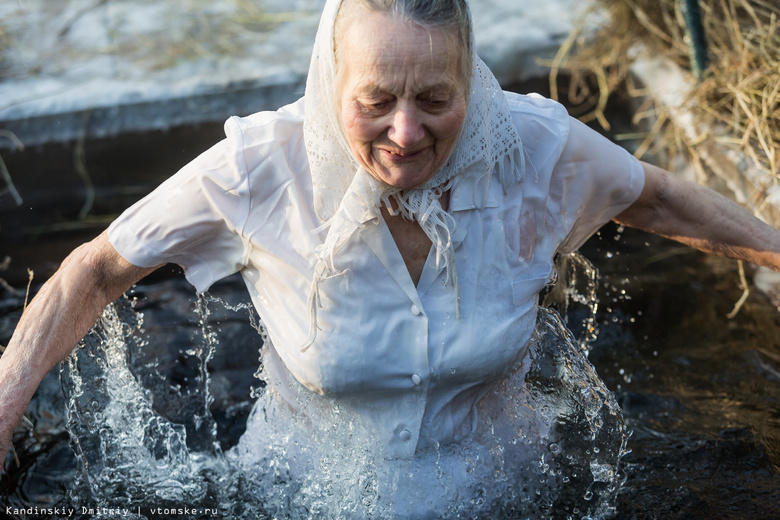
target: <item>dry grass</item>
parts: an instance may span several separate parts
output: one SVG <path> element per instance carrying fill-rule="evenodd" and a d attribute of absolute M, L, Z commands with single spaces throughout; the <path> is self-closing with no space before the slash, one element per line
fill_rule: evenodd
<path fill-rule="evenodd" d="M 4 188 L 0 186 L 0 196 L 9 193 L 17 206 L 21 205 L 23 201 L 16 188 L 13 182 L 10 173 L 0 155 L 0 178 L 3 182 Z M 4 138 L 10 140 L 18 152 L 21 151 L 25 148 L 21 142 L 13 132 L 0 128 L 0 139 Z"/>
<path fill-rule="evenodd" d="M 780 29 L 780 7 L 775 0 L 714 0 L 701 3 L 703 25 L 711 63 L 703 78 L 690 93 L 688 106 L 702 127 L 714 129 L 706 136 L 743 153 L 760 169 L 773 176 L 776 184 L 780 179 Z M 583 25 L 571 35 L 553 64 L 553 80 L 560 69 L 573 75 L 569 96 L 571 101 L 587 103 L 589 110 L 584 119 L 598 119 L 604 127 L 608 127 L 604 113 L 607 98 L 630 78 L 629 69 L 633 60 L 642 55 L 663 56 L 690 70 L 690 50 L 687 42 L 681 1 L 675 0 L 598 0 L 598 8 L 606 12 L 605 22 L 592 34 L 583 28 L 597 17 L 594 11 L 583 21 Z M 677 144 L 697 158 L 696 142 L 685 141 L 679 130 L 664 124 L 665 116 L 653 110 L 640 110 L 636 119 L 651 115 L 657 119 L 651 134 L 654 144 L 665 148 Z M 594 74 L 598 84 L 595 88 L 585 79 Z M 637 153 L 642 154 L 650 148 L 649 138 Z M 629 85 L 629 92 L 638 95 L 642 93 Z"/>
<path fill-rule="evenodd" d="M 269 12 L 261 10 L 253 0 L 229 0 L 225 11 L 214 13 L 205 12 L 188 16 L 180 19 L 178 8 L 167 14 L 176 18 L 174 26 L 165 30 L 141 35 L 129 34 L 117 38 L 111 46 L 101 50 L 103 52 L 128 56 L 144 64 L 152 70 L 168 69 L 182 62 L 204 59 L 218 59 L 224 56 L 239 56 L 247 53 L 250 46 L 245 43 L 253 41 L 261 41 L 268 37 L 278 25 L 305 17 L 306 13 L 297 11 L 281 12 Z"/>
<path fill-rule="evenodd" d="M 2 67 L 5 60 L 5 55 L 6 51 L 11 45 L 11 38 L 10 34 L 8 30 L 2 22 L 0 22 L 0 80 L 3 76 L 2 71 Z"/>

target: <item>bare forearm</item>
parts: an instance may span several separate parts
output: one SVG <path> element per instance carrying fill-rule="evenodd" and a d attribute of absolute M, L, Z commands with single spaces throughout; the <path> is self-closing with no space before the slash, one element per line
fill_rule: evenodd
<path fill-rule="evenodd" d="M 6 350 L 0 361 L 0 388 L 7 388 L 10 383 L 16 387 L 29 386 L 36 387 L 45 374 L 68 354 L 97 318 L 100 311 L 106 304 L 102 295 L 98 294 L 90 280 L 90 274 L 76 265 L 84 261 L 81 251 L 76 251 L 68 258 L 63 266 L 44 286 L 24 313 Z"/>
<path fill-rule="evenodd" d="M 646 185 L 639 200 L 631 207 L 616 218 L 618 222 L 676 240 L 706 252 L 741 260 L 775 269 L 780 271 L 780 231 L 766 224 L 729 199 L 703 186 L 685 181 L 656 167 L 645 164 Z"/>
<path fill-rule="evenodd" d="M 4 455 L 13 430 L 40 382 L 49 370 L 66 357 L 89 330 L 105 307 L 150 270 L 133 267 L 117 255 L 104 234 L 90 243 L 82 246 L 69 255 L 55 275 L 46 283 L 25 311 L 0 361 L 0 456 Z"/>

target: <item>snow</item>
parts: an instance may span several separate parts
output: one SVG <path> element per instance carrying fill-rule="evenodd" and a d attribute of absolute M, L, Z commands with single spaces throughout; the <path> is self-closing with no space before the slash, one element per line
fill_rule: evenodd
<path fill-rule="evenodd" d="M 25 145 L 71 140 L 87 132 L 90 137 L 163 128 L 183 124 L 222 120 L 234 113 L 240 114 L 276 107 L 296 99 L 302 93 L 316 27 L 324 0 L 63 0 L 5 0 L 0 3 L 0 31 L 4 31 L 11 45 L 0 51 L 0 128 L 13 131 Z M 576 0 L 519 1 L 515 0 L 473 0 L 471 4 L 478 52 L 503 84 L 547 73 L 539 59 L 550 59 L 571 29 Z M 12 146 L 10 140 L 0 138 L 0 149 Z"/>

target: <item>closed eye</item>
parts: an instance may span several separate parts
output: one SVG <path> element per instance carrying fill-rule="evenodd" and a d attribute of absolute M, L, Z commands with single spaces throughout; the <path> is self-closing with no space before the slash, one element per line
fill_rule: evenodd
<path fill-rule="evenodd" d="M 382 114 L 388 112 L 392 108 L 394 101 L 393 99 L 364 99 L 358 100 L 358 104 L 363 112 L 371 114 Z"/>
<path fill-rule="evenodd" d="M 429 111 L 436 111 L 443 110 L 448 108 L 452 100 L 452 96 L 430 93 L 426 93 L 426 94 L 419 96 L 418 99 L 423 108 Z"/>

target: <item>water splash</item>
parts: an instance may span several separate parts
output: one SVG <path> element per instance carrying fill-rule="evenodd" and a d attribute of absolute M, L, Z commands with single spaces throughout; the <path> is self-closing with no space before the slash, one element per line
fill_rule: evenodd
<path fill-rule="evenodd" d="M 597 312 L 599 308 L 599 300 L 597 296 L 599 285 L 599 276 L 598 269 L 585 257 L 578 252 L 574 252 L 567 255 L 562 255 L 556 259 L 556 279 L 554 283 L 543 297 L 543 306 L 556 309 L 565 319 L 566 325 L 574 332 L 580 347 L 587 356 L 590 346 L 598 336 L 598 330 Z"/>
<path fill-rule="evenodd" d="M 560 485 L 551 511 L 566 512 L 566 518 L 604 518 L 614 513 L 614 502 L 626 476 L 620 470 L 620 460 L 626 453 L 627 435 L 620 408 L 613 395 L 606 387 L 557 313 L 543 308 L 540 312 L 535 335 L 532 339 L 532 367 L 525 379 L 529 402 L 541 408 L 553 426 L 551 435 L 556 441 L 549 464 L 559 481 L 571 483 L 577 481 L 578 485 Z"/>
<path fill-rule="evenodd" d="M 155 363 L 143 362 L 140 352 L 154 347 L 142 331 L 142 318 L 125 299 L 109 307 L 92 333 L 64 365 L 61 380 L 66 393 L 69 429 L 83 472 L 70 497 L 73 504 L 102 503 L 130 509 L 138 518 L 153 517 L 148 508 L 192 506 L 217 509 L 221 516 L 237 518 L 401 518 L 408 517 L 477 518 L 599 518 L 611 515 L 616 494 L 624 479 L 618 467 L 627 441 L 619 408 L 556 313 L 542 308 L 527 359 L 502 381 L 491 386 L 478 406 L 480 428 L 461 442 L 422 448 L 413 460 L 386 460 L 369 424 L 351 410 L 348 402 L 336 402 L 308 391 L 292 380 L 284 384 L 287 401 L 281 401 L 273 384 L 254 389 L 258 399 L 240 444 L 225 455 L 219 450 L 210 413 L 209 378 L 205 367 L 218 343 L 219 331 L 207 325 L 211 300 L 201 299 L 198 304 L 200 342 L 185 351 L 199 359 L 192 387 L 166 390 L 181 398 L 193 420 L 180 421 L 186 410 L 174 420 L 160 414 L 160 377 L 150 377 L 162 368 Z M 317 409 L 318 422 L 311 422 L 301 410 Z M 266 356 L 261 365 L 274 362 Z"/>
<path fill-rule="evenodd" d="M 83 470 L 70 492 L 69 500 L 76 508 L 105 504 L 109 510 L 126 509 L 131 512 L 130 518 L 147 518 L 139 512 L 154 507 L 177 507 L 183 504 L 197 504 L 230 510 L 232 504 L 224 503 L 238 485 L 215 441 L 215 425 L 208 408 L 210 397 L 205 366 L 217 342 L 203 320 L 203 342 L 189 351 L 202 362 L 197 371 L 202 376 L 193 386 L 197 391 L 183 391 L 179 385 L 169 386 L 167 390 L 178 396 L 188 409 L 180 414 L 191 419 L 175 423 L 155 411 L 155 396 L 161 394 L 143 386 L 134 373 L 130 367 L 156 372 L 157 364 L 133 366 L 131 362 L 149 342 L 142 336 L 143 315 L 135 313 L 129 300 L 122 298 L 105 310 L 95 327 L 61 367 L 61 382 L 65 396 L 67 412 L 67 427 L 71 436 L 71 444 Z M 201 300 L 198 311 L 205 318 L 205 309 Z"/>

